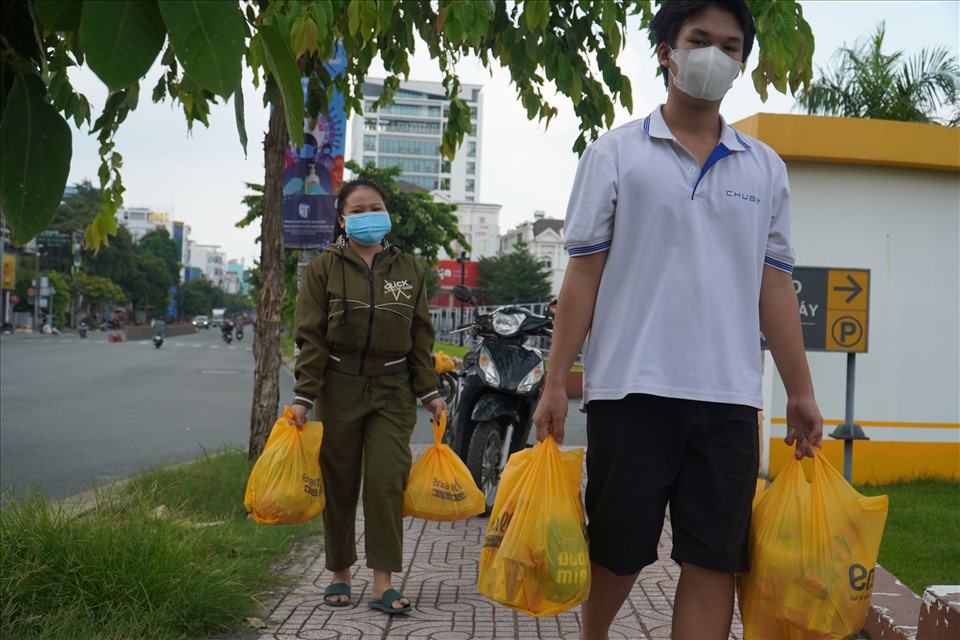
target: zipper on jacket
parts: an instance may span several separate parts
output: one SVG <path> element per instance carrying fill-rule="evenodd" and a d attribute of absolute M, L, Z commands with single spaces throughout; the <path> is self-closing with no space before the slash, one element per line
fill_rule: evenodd
<path fill-rule="evenodd" d="M 376 262 L 377 255 L 374 255 L 371 267 L 368 268 L 368 281 L 370 300 L 368 323 L 366 339 L 363 351 L 361 353 L 359 375 L 364 375 L 364 368 L 366 356 L 371 344 L 374 317 L 375 303 L 373 264 Z"/>

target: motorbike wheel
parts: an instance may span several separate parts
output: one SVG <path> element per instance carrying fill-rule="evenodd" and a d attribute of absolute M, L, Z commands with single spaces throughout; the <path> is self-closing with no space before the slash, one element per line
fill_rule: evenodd
<path fill-rule="evenodd" d="M 455 393 L 456 393 L 458 382 L 457 377 L 453 374 L 448 372 L 439 375 L 439 389 L 441 396 L 447 404 L 449 406 L 452 402 Z"/>
<path fill-rule="evenodd" d="M 495 421 L 490 420 L 478 425 L 471 438 L 467 454 L 466 464 L 478 486 L 484 494 L 486 508 L 483 515 L 489 515 L 492 509 L 499 483 L 500 460 L 503 442 L 501 426 Z"/>

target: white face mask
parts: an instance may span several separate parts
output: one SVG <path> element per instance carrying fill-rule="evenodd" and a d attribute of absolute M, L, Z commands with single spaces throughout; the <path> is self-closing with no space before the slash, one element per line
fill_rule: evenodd
<path fill-rule="evenodd" d="M 734 80 L 740 72 L 742 64 L 727 55 L 718 47 L 710 46 L 691 50 L 678 50 L 670 49 L 672 60 L 677 64 L 678 70 L 676 74 L 672 73 L 674 85 L 681 91 L 692 97 L 711 101 L 721 99 L 731 87 Z"/>

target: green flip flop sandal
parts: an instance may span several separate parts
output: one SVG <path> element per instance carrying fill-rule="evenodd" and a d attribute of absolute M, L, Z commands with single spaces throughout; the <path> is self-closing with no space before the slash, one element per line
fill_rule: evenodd
<path fill-rule="evenodd" d="M 351 605 L 349 601 L 351 594 L 351 590 L 350 586 L 344 583 L 332 583 L 324 589 L 324 603 L 328 606 L 336 608 L 347 607 Z M 339 596 L 344 594 L 348 599 L 347 603 L 328 599 L 331 596 Z"/>
<path fill-rule="evenodd" d="M 388 589 L 382 595 L 380 600 L 369 600 L 368 604 L 371 608 L 382 611 L 391 615 L 408 613 L 412 609 L 411 605 L 406 605 L 400 608 L 395 608 L 391 605 L 398 600 L 407 598 L 398 591 L 394 589 Z"/>

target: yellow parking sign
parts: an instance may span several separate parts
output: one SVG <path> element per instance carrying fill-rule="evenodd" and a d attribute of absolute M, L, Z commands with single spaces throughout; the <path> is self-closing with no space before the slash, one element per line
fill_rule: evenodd
<path fill-rule="evenodd" d="M 16 256 L 8 253 L 4 253 L 2 267 L 2 290 L 11 290 L 15 289 L 16 277 L 16 267 L 17 263 Z"/>

